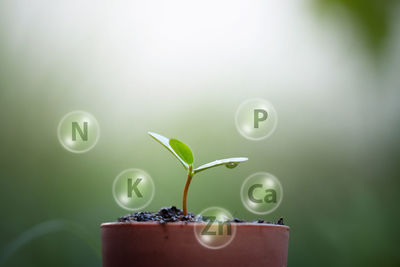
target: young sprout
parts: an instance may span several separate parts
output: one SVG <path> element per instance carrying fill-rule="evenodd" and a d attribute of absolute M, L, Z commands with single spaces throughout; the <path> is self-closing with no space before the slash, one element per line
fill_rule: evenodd
<path fill-rule="evenodd" d="M 228 168 L 234 168 L 241 162 L 247 161 L 249 159 L 245 157 L 230 158 L 218 160 L 202 165 L 196 168 L 193 167 L 193 162 L 194 160 L 192 152 L 188 146 L 182 142 L 176 139 L 169 139 L 161 135 L 152 132 L 148 132 L 148 134 L 165 147 L 180 161 L 183 166 L 187 171 L 187 178 L 184 189 L 183 196 L 183 213 L 186 217 L 187 213 L 187 197 L 189 186 L 194 175 L 197 173 L 207 169 L 222 165 L 224 165 Z"/>

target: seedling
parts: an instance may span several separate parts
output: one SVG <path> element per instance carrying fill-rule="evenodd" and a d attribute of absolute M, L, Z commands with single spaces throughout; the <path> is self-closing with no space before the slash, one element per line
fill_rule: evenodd
<path fill-rule="evenodd" d="M 228 168 L 234 168 L 241 162 L 247 161 L 249 159 L 245 157 L 230 158 L 218 160 L 202 165 L 196 168 L 193 167 L 193 160 L 194 162 L 193 154 L 191 150 L 187 145 L 180 141 L 176 139 L 169 139 L 161 135 L 152 132 L 148 132 L 148 134 L 165 147 L 179 160 L 187 172 L 187 178 L 184 189 L 183 196 L 183 213 L 186 217 L 187 213 L 187 197 L 189 186 L 194 175 L 204 170 L 218 166 L 224 165 Z"/>

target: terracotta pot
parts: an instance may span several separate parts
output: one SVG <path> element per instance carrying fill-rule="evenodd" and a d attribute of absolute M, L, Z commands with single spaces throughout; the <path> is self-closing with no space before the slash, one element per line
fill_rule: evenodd
<path fill-rule="evenodd" d="M 154 266 L 250 266 L 285 267 L 287 263 L 289 232 L 289 227 L 280 225 L 236 223 L 236 236 L 229 245 L 220 249 L 210 249 L 203 246 L 197 241 L 194 232 L 194 223 L 170 223 L 162 225 L 158 223 L 138 222 L 136 223 L 106 223 L 101 225 L 102 239 L 102 245 L 103 267 Z"/>

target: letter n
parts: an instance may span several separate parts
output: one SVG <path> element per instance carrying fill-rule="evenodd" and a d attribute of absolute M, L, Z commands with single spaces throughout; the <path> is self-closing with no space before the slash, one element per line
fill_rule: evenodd
<path fill-rule="evenodd" d="M 79 122 L 72 122 L 72 140 L 75 141 L 76 141 L 76 132 L 78 132 L 80 136 L 83 141 L 87 141 L 88 139 L 88 122 L 84 122 L 83 125 L 83 132 L 78 123 Z"/>

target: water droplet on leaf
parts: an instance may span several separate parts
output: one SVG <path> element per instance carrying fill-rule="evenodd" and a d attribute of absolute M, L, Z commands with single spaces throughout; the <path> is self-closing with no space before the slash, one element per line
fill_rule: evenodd
<path fill-rule="evenodd" d="M 236 167 L 237 165 L 238 167 L 238 163 L 233 162 L 229 162 L 231 163 L 228 163 L 225 165 L 226 167 L 231 169 Z"/>

